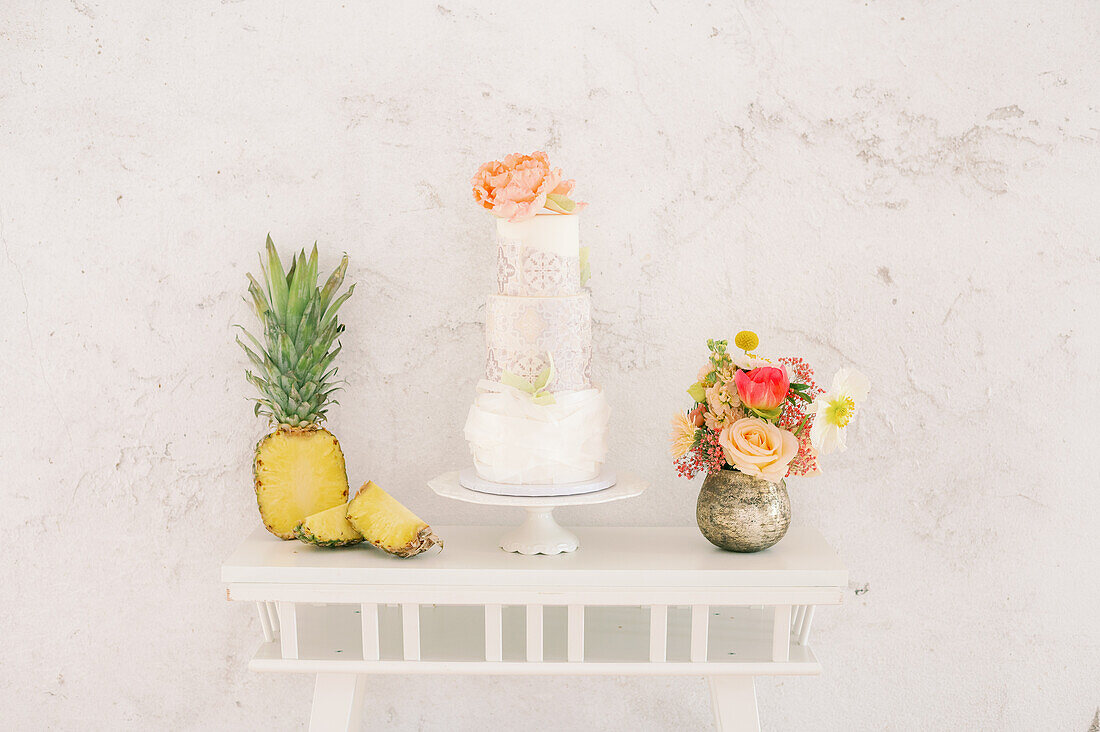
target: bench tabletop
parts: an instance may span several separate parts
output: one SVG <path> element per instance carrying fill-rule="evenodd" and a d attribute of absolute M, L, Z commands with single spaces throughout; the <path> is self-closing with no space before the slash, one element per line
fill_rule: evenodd
<path fill-rule="evenodd" d="M 783 540 L 767 550 L 752 554 L 729 553 L 715 548 L 693 527 L 594 527 L 574 529 L 581 541 L 580 551 L 552 556 L 524 556 L 502 551 L 497 546 L 501 526 L 433 526 L 446 546 L 406 560 L 394 557 L 365 544 L 337 549 L 326 549 L 276 538 L 259 526 L 224 562 L 221 579 L 228 584 L 264 583 L 269 584 L 360 585 L 460 587 L 493 585 L 499 587 L 598 587 L 602 588 L 689 587 L 847 587 L 847 570 L 820 533 L 810 526 L 793 525 Z"/>

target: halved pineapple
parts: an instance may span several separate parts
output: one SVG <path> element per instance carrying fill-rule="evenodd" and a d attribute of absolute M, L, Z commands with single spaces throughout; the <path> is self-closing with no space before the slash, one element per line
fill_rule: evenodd
<path fill-rule="evenodd" d="M 264 523 L 270 532 L 284 539 L 294 539 L 294 528 L 306 518 L 324 510 L 345 504 L 348 494 L 348 484 L 344 457 L 336 437 L 324 429 L 281 428 L 263 438 L 256 447 L 254 466 L 255 488 L 259 510 Z"/>
<path fill-rule="evenodd" d="M 348 489 L 344 457 L 335 436 L 319 427 L 326 417 L 333 392 L 337 390 L 336 369 L 332 364 L 341 347 L 337 341 L 344 328 L 337 318 L 337 309 L 352 295 L 354 284 L 337 297 L 349 263 L 346 254 L 321 288 L 318 284 L 318 253 L 316 244 L 308 258 L 303 248 L 285 272 L 270 235 L 266 242 L 267 261 L 261 257 L 262 283 L 250 275 L 248 291 L 262 329 L 262 340 L 241 329 L 248 343 L 237 338 L 255 370 L 246 371 L 246 378 L 259 390 L 254 412 L 268 417 L 276 429 L 257 444 L 253 468 L 255 490 L 262 520 L 270 532 L 284 539 L 294 539 L 294 527 L 306 517 L 346 502 Z"/>
<path fill-rule="evenodd" d="M 420 553 L 437 544 L 442 547 L 443 542 L 432 531 L 429 525 L 392 497 L 372 481 L 368 481 L 348 504 L 346 517 L 350 524 L 371 544 L 399 557 L 410 557 Z"/>
<path fill-rule="evenodd" d="M 362 542 L 363 538 L 346 519 L 346 505 L 342 504 L 312 515 L 306 518 L 295 527 L 294 534 L 300 540 L 306 543 L 323 547 L 337 547 L 353 545 Z"/>

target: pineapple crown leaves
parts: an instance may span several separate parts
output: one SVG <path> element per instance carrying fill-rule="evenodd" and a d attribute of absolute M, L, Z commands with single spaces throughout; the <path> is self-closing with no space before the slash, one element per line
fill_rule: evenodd
<path fill-rule="evenodd" d="M 331 366 L 342 346 L 336 341 L 345 328 L 337 319 L 337 310 L 354 292 L 354 284 L 337 297 L 349 264 L 346 254 L 322 287 L 318 287 L 318 251 L 315 243 L 308 258 L 304 249 L 292 258 L 289 270 L 284 269 L 272 240 L 268 235 L 264 254 L 260 258 L 262 281 L 248 275 L 248 296 L 262 327 L 262 338 L 256 337 L 242 326 L 238 326 L 247 343 L 238 335 L 236 339 L 256 371 L 246 370 L 246 377 L 261 393 L 255 400 L 255 415 L 267 415 L 274 423 L 294 427 L 307 427 L 319 424 L 327 415 L 327 405 L 335 403 L 331 395 L 340 388 L 335 380 L 337 369 Z"/>

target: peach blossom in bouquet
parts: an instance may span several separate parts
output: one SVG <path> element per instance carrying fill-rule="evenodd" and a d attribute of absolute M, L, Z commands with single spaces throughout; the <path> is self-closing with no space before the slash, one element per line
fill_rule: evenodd
<path fill-rule="evenodd" d="M 471 180 L 475 201 L 498 217 L 513 222 L 529 219 L 540 213 L 577 213 L 588 204 L 573 201 L 568 197 L 574 186 L 574 180 L 565 180 L 561 168 L 551 168 L 545 152 L 537 151 L 530 155 L 510 154 L 501 161 L 493 161 L 483 164 Z"/>
<path fill-rule="evenodd" d="M 709 428 L 716 431 L 721 429 L 727 424 L 742 416 L 736 391 L 728 389 L 721 382 L 705 389 L 706 409 L 704 413 L 704 420 Z"/>

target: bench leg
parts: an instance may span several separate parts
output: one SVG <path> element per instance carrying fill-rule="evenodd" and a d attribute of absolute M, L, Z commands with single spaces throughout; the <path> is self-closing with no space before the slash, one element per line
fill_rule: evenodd
<path fill-rule="evenodd" d="M 316 681 L 309 727 L 309 732 L 343 732 L 358 731 L 360 727 L 360 715 L 365 688 L 366 676 L 350 673 L 318 673 Z"/>
<path fill-rule="evenodd" d="M 716 729 L 720 732 L 759 732 L 760 728 L 754 681 L 753 676 L 714 676 L 708 678 Z"/>

